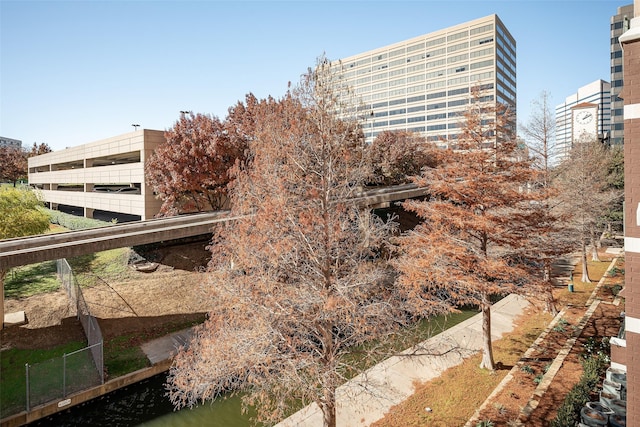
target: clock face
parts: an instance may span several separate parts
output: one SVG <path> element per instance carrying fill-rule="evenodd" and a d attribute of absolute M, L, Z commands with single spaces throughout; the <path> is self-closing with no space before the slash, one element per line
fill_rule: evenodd
<path fill-rule="evenodd" d="M 575 118 L 575 119 L 577 123 L 585 125 L 590 123 L 594 120 L 594 116 L 592 112 L 590 111 L 583 110 L 576 113 Z"/>

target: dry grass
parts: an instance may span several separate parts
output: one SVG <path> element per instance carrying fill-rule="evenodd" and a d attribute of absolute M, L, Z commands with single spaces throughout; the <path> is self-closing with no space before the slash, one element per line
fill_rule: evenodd
<path fill-rule="evenodd" d="M 481 356 L 477 354 L 465 360 L 462 364 L 447 370 L 438 378 L 423 384 L 417 385 L 415 393 L 402 403 L 391 409 L 386 417 L 372 425 L 377 427 L 404 426 L 431 426 L 436 427 L 464 425 L 503 379 L 549 323 L 552 319 L 550 315 L 534 305 L 524 315 L 519 318 L 514 330 L 509 334 L 494 342 L 494 358 L 500 367 L 493 374 L 479 368 Z M 559 287 L 554 293 L 559 309 L 568 305 L 584 307 L 599 279 L 609 266 L 611 259 L 601 262 L 589 262 L 589 274 L 594 283 L 581 283 L 581 264 L 577 265 L 574 274 L 574 292 L 569 292 L 566 286 Z M 515 398 L 522 400 L 521 407 L 527 403 L 528 396 L 521 395 Z M 496 404 L 494 410 L 500 412 L 503 408 Z M 430 413 L 425 408 L 431 408 Z"/>

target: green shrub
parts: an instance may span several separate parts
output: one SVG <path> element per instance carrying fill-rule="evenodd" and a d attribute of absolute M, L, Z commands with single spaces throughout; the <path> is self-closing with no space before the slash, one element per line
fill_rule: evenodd
<path fill-rule="evenodd" d="M 112 222 L 106 222 L 90 218 L 80 217 L 54 210 L 43 208 L 45 212 L 49 215 L 51 224 L 57 224 L 71 230 L 78 230 L 91 228 L 102 227 L 115 224 Z"/>
<path fill-rule="evenodd" d="M 584 372 L 580 380 L 570 391 L 567 395 L 563 403 L 558 410 L 556 418 L 551 423 L 551 427 L 573 427 L 579 422 L 581 409 L 590 399 L 590 394 L 596 387 L 608 364 L 607 358 L 599 355 L 582 360 Z"/>

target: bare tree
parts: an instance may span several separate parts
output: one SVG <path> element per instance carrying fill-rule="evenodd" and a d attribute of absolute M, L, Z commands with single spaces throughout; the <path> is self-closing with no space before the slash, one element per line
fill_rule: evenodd
<path fill-rule="evenodd" d="M 587 249 L 590 245 L 592 249 L 592 260 L 599 260 L 598 254 L 599 240 L 602 230 L 602 218 L 612 204 L 622 196 L 622 192 L 608 187 L 609 166 L 611 153 L 599 140 L 585 137 L 575 142 L 568 159 L 559 166 L 558 186 L 560 186 L 563 208 L 571 213 L 572 221 L 568 224 L 572 227 L 574 239 L 581 249 L 582 257 L 582 282 L 590 282 L 587 261 Z"/>
<path fill-rule="evenodd" d="M 316 403 L 321 408 L 325 426 L 334 427 L 336 423 L 336 389 L 356 371 L 355 359 L 347 356 L 360 344 L 384 337 L 400 328 L 408 319 L 404 304 L 411 295 L 398 295 L 392 285 L 386 260 L 380 255 L 394 226 L 377 218 L 368 210 L 356 205 L 352 198 L 371 176 L 363 134 L 356 120 L 350 118 L 351 106 L 342 104 L 334 90 L 331 65 L 323 59 L 281 100 L 262 110 L 256 121 L 256 131 L 245 168 L 237 171 L 237 177 L 232 186 L 232 213 L 238 218 L 233 224 L 218 230 L 213 239 L 209 289 L 213 307 L 208 320 L 199 330 L 189 349 L 177 355 L 170 373 L 169 389 L 172 402 L 177 406 L 190 406 L 200 400 L 213 399 L 225 390 L 241 390 L 246 403 L 255 405 L 260 420 L 268 423 L 280 421 L 295 402 Z M 360 356 L 366 359 L 376 347 L 368 347 Z"/>
<path fill-rule="evenodd" d="M 400 238 L 400 255 L 394 263 L 400 272 L 398 286 L 410 290 L 424 301 L 444 309 L 470 304 L 479 306 L 483 315 L 483 357 L 480 367 L 495 370 L 491 340 L 491 296 L 514 292 L 526 292 L 526 284 L 535 282 L 520 262 L 521 238 L 524 228 L 534 222 L 530 210 L 531 202 L 538 199 L 538 195 L 526 190 L 536 175 L 528 159 L 523 157 L 509 127 L 512 122 L 507 108 L 491 101 L 485 102 L 479 91 L 474 90 L 459 137 L 449 142 L 449 148 L 438 152 L 437 167 L 427 169 L 416 181 L 419 185 L 427 187 L 431 195 L 430 199 L 425 201 L 412 200 L 405 203 L 405 208 L 414 212 L 424 220 L 415 229 Z"/>
<path fill-rule="evenodd" d="M 538 171 L 535 181 L 530 183 L 531 190 L 540 193 L 540 199 L 532 206 L 537 217 L 534 222 L 538 227 L 537 232 L 532 233 L 526 228 L 527 234 L 522 236 L 523 247 L 525 254 L 531 261 L 530 265 L 536 266 L 540 265 L 539 273 L 546 288 L 546 296 L 547 308 L 553 315 L 557 314 L 552 291 L 554 286 L 552 275 L 552 264 L 557 258 L 570 252 L 575 248 L 575 243 L 566 225 L 569 219 L 569 212 L 561 210 L 562 203 L 558 197 L 558 190 L 554 185 L 555 163 L 561 153 L 555 142 L 555 120 L 549 104 L 549 96 L 548 92 L 542 92 L 537 100 L 533 102 L 533 111 L 527 123 L 521 127 L 532 163 L 532 167 Z"/>

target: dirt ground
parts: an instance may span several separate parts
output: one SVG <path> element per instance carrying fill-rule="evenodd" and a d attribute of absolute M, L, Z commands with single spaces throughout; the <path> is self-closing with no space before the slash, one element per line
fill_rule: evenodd
<path fill-rule="evenodd" d="M 205 248 L 205 242 L 156 249 L 145 253 L 145 258 L 158 263 L 158 268 L 152 272 L 131 271 L 131 279 L 121 283 L 102 283 L 82 290 L 93 315 L 98 319 L 105 339 L 116 336 L 132 333 L 144 335 L 146 330 L 155 329 L 164 324 L 171 324 L 194 318 L 194 314 L 207 312 L 206 275 L 202 272 L 210 254 Z M 18 348 L 25 349 L 48 348 L 68 342 L 84 339 L 82 327 L 76 316 L 76 310 L 70 304 L 65 291 L 61 287 L 58 291 L 20 299 L 6 299 L 5 304 L 5 313 L 24 310 L 28 321 L 27 325 L 6 327 L 0 332 L 0 348 Z"/>
<path fill-rule="evenodd" d="M 538 404 L 528 417 L 519 413 L 529 398 L 534 395 L 536 385 L 532 380 L 533 375 L 516 369 L 512 378 L 491 401 L 490 405 L 481 413 L 480 419 L 491 419 L 495 427 L 502 426 L 507 427 L 517 420 L 528 427 L 547 427 L 555 417 L 558 409 L 573 386 L 579 381 L 583 371 L 581 360 L 585 342 L 590 338 L 600 339 L 604 337 L 617 336 L 621 323 L 620 313 L 624 310 L 624 305 L 614 305 L 615 298 L 610 289 L 611 285 L 623 283 L 623 277 L 619 276 L 611 278 L 607 277 L 597 293 L 596 299 L 600 302 L 548 388 L 543 395 L 537 398 Z M 550 365 L 573 333 L 572 325 L 577 325 L 589 307 L 582 305 L 568 306 L 563 318 L 567 321 L 566 327 L 554 328 L 538 345 L 533 347 L 535 351 L 526 359 L 520 359 L 537 373 L 544 372 L 545 367 Z M 624 261 L 618 261 L 617 266 L 624 269 Z M 593 400 L 597 400 L 597 396 L 593 396 Z"/>

